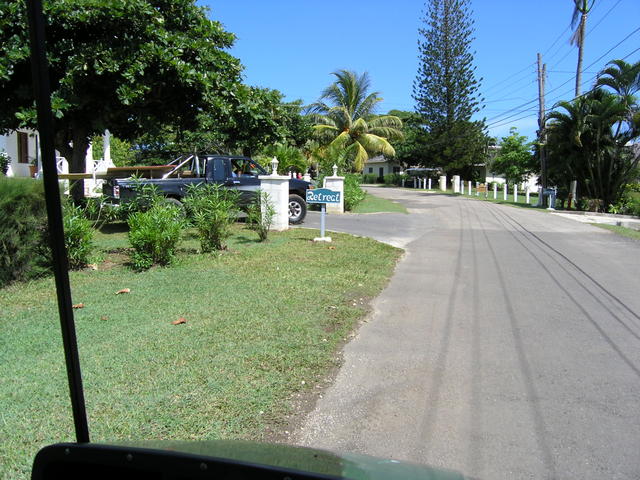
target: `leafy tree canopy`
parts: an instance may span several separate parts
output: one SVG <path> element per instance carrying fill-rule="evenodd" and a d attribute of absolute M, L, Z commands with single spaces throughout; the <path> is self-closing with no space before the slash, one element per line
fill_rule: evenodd
<path fill-rule="evenodd" d="M 198 113 L 204 111 L 227 112 L 240 84 L 241 63 L 224 50 L 232 45 L 235 36 L 223 30 L 220 23 L 207 19 L 207 12 L 192 0 L 45 0 L 44 4 L 53 106 L 55 114 L 55 146 L 70 162 L 71 172 L 84 171 L 84 157 L 90 137 L 107 129 L 123 140 L 132 139 L 160 124 L 172 125 L 179 129 L 189 129 L 197 125 Z M 0 130 L 35 126 L 35 113 L 32 94 L 25 2 L 19 0 L 5 0 L 0 12 Z M 76 190 L 73 195 L 78 198 L 81 193 Z"/>
<path fill-rule="evenodd" d="M 530 175 L 535 172 L 538 168 L 537 162 L 531 151 L 533 145 L 532 142 L 528 142 L 526 136 L 518 134 L 517 128 L 512 127 L 508 136 L 502 138 L 499 144 L 500 148 L 499 152 L 493 161 L 492 170 L 504 176 L 508 184 L 519 184 L 525 182 Z"/>
<path fill-rule="evenodd" d="M 392 143 L 396 153 L 395 159 L 409 166 L 416 165 L 426 165 L 428 162 L 427 136 L 421 115 L 414 112 L 403 111 L 399 110 L 390 110 L 389 115 L 397 117 L 401 119 L 403 126 L 402 130 L 403 138 Z"/>

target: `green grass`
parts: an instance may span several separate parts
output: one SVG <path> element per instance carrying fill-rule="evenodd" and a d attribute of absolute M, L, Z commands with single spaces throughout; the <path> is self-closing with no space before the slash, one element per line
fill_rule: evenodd
<path fill-rule="evenodd" d="M 96 242 L 102 250 L 98 271 L 88 270 L 70 273 L 74 303 L 84 303 L 83 309 L 74 310 L 92 441 L 147 439 L 201 440 L 223 438 L 262 439 L 282 430 L 285 416 L 290 412 L 292 395 L 313 391 L 336 363 L 336 349 L 367 311 L 367 300 L 380 292 L 393 271 L 401 250 L 368 239 L 333 233 L 332 245 L 312 243 L 318 231 L 297 229 L 271 234 L 267 243 L 256 243 L 256 235 L 237 226 L 228 251 L 218 255 L 193 254 L 199 242 L 190 234 L 174 266 L 134 274 L 126 265 L 126 233 L 117 224 L 97 235 Z M 15 284 L 0 291 L 0 404 L 0 478 L 27 478 L 33 456 L 40 447 L 51 442 L 74 440 L 53 279 L 47 278 L 25 284 Z M 183 326 L 170 324 L 181 316 L 188 320 Z M 114 295 L 121 288 L 131 288 L 131 294 Z"/>
<path fill-rule="evenodd" d="M 446 192 L 437 191 L 436 193 L 479 200 L 485 201 L 489 201 L 493 203 L 509 205 L 522 208 L 541 208 L 536 206 L 538 199 L 538 195 L 530 195 L 530 203 L 526 204 L 526 197 L 524 192 L 519 192 L 518 197 L 518 201 L 516 202 L 513 194 L 508 194 L 505 201 L 503 193 L 500 189 L 496 199 L 493 198 L 493 190 L 488 191 L 486 198 L 484 193 L 480 193 L 477 197 L 474 190 L 472 195 L 453 193 L 452 189 Z"/>
<path fill-rule="evenodd" d="M 640 240 L 640 231 L 625 227 L 621 226 L 611 225 L 604 224 L 592 223 L 592 225 L 611 231 L 619 235 L 636 240 Z"/>
<path fill-rule="evenodd" d="M 352 212 L 355 213 L 374 213 L 385 212 L 404 213 L 408 213 L 405 207 L 400 204 L 374 195 L 368 192 L 364 199 Z"/>

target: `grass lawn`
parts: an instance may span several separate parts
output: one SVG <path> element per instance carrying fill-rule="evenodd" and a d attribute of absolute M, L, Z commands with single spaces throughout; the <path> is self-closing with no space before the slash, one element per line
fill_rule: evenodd
<path fill-rule="evenodd" d="M 621 226 L 611 225 L 604 224 L 592 223 L 592 225 L 611 231 L 619 235 L 637 240 L 640 240 L 640 231 L 625 227 Z"/>
<path fill-rule="evenodd" d="M 384 198 L 378 197 L 368 192 L 364 199 L 351 213 L 370 213 L 387 212 L 408 213 L 405 207 L 397 202 L 393 202 Z"/>
<path fill-rule="evenodd" d="M 461 195 L 453 192 L 451 189 L 446 192 L 435 192 L 438 193 L 457 196 L 485 201 L 489 201 L 494 203 L 514 206 L 524 208 L 541 208 L 536 206 L 538 199 L 538 195 L 530 195 L 530 203 L 526 204 L 526 196 L 524 192 L 518 192 L 518 201 L 516 202 L 513 194 L 511 193 L 507 195 L 507 199 L 505 201 L 503 192 L 499 189 L 496 200 L 493 197 L 493 190 L 489 191 L 486 197 L 484 193 L 480 193 L 477 197 L 474 190 L 472 195 L 465 194 Z"/>
<path fill-rule="evenodd" d="M 314 391 L 339 360 L 335 352 L 367 310 L 367 300 L 378 294 L 387 282 L 402 251 L 372 240 L 334 233 L 332 245 L 312 243 L 318 231 L 297 229 L 271 234 L 267 243 L 257 243 L 255 234 L 237 226 L 228 251 L 220 255 L 193 254 L 199 244 L 193 236 L 186 239 L 176 265 L 134 274 L 126 265 L 126 232 L 116 226 L 95 236 L 100 249 L 98 269 L 70 273 L 74 303 L 85 304 L 75 315 L 92 441 L 144 439 L 202 440 L 224 438 L 263 439 L 282 431 L 285 415 L 290 412 L 292 396 Z M 0 428 L 0 478 L 28 478 L 31 461 L 38 448 L 50 442 L 74 440 L 53 278 L 49 278 L 0 289 L 0 401 L 2 405 Z M 179 316 L 187 319 L 187 324 L 171 325 Z M 130 288 L 130 294 L 114 295 L 121 288 Z"/>

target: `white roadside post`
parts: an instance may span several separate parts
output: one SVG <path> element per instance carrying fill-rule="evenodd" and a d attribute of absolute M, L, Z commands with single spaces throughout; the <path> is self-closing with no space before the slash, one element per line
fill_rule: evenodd
<path fill-rule="evenodd" d="M 460 176 L 458 175 L 454 175 L 453 178 L 452 183 L 453 181 L 453 189 L 454 193 L 460 193 Z"/>
<path fill-rule="evenodd" d="M 476 196 L 479 196 L 479 182 L 476 182 Z"/>
<path fill-rule="evenodd" d="M 518 203 L 518 189 L 517 184 L 514 184 L 514 194 L 513 192 L 514 198 L 514 202 Z"/>
<path fill-rule="evenodd" d="M 447 185 L 447 179 L 446 175 L 444 176 L 440 176 L 439 179 L 439 189 L 442 191 L 446 191 Z"/>
<path fill-rule="evenodd" d="M 493 184 L 493 197 L 495 201 L 497 198 L 497 184 L 495 181 Z"/>
<path fill-rule="evenodd" d="M 462 178 L 460 181 L 460 193 L 463 194 L 464 194 L 465 186 L 464 181 Z"/>
<path fill-rule="evenodd" d="M 527 184 L 525 192 L 526 204 L 530 204 L 530 188 Z"/>
<path fill-rule="evenodd" d="M 505 181 L 503 188 L 503 200 L 507 200 L 508 191 L 508 187 L 506 182 Z"/>
<path fill-rule="evenodd" d="M 468 195 L 471 196 L 472 194 L 472 181 L 468 181 Z"/>
<path fill-rule="evenodd" d="M 288 175 L 282 176 L 277 173 L 278 160 L 274 156 L 271 163 L 272 171 L 271 175 L 262 175 L 258 177 L 260 181 L 260 189 L 267 194 L 271 203 L 274 208 L 275 212 L 270 230 L 283 231 L 289 229 L 289 207 L 288 203 L 289 193 L 289 182 L 290 178 Z"/>
<path fill-rule="evenodd" d="M 432 181 L 430 177 L 428 180 L 428 189 L 431 190 L 432 186 Z"/>
<path fill-rule="evenodd" d="M 340 199 L 339 203 L 327 203 L 327 213 L 337 213 L 341 214 L 344 213 L 344 181 L 345 177 L 338 176 L 337 173 L 338 168 L 335 164 L 332 168 L 333 172 L 332 176 L 325 177 L 323 184 L 323 188 L 326 188 L 330 190 L 340 192 Z"/>

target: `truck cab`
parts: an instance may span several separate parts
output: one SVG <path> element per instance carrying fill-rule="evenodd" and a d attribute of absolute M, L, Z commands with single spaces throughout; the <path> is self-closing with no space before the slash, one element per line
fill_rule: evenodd
<path fill-rule="evenodd" d="M 252 202 L 260 185 L 259 175 L 268 175 L 266 170 L 257 162 L 249 157 L 220 155 L 191 155 L 174 160 L 175 165 L 164 173 L 161 178 L 125 179 L 110 179 L 103 188 L 103 193 L 117 202 L 126 202 L 132 200 L 137 194 L 137 186 L 148 184 L 155 185 L 160 193 L 175 203 L 181 202 L 187 191 L 189 185 L 195 185 L 203 183 L 213 183 L 238 190 L 240 194 L 240 207 L 246 206 Z M 301 223 L 305 218 L 307 210 L 305 195 L 307 189 L 313 188 L 309 182 L 297 179 L 289 179 L 289 222 L 293 224 Z"/>

